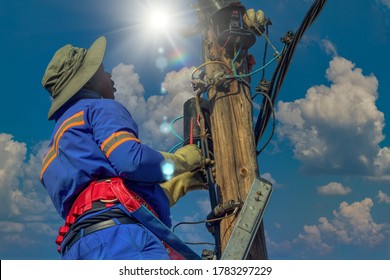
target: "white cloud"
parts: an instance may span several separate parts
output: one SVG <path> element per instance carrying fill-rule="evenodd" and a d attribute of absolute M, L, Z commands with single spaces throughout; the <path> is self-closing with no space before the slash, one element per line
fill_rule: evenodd
<path fill-rule="evenodd" d="M 117 90 L 115 98 L 127 108 L 133 116 L 139 127 L 143 129 L 140 131 L 141 141 L 157 149 L 164 150 L 168 150 L 180 141 L 170 133 L 166 133 L 162 126 L 170 125 L 173 120 L 183 114 L 183 104 L 194 95 L 190 82 L 190 76 L 193 69 L 188 68 L 184 68 L 177 72 L 174 71 L 167 74 L 163 83 L 166 94 L 156 94 L 148 93 L 150 97 L 146 97 L 143 86 L 140 83 L 138 74 L 134 72 L 134 65 L 129 65 L 120 64 L 112 69 L 112 77 L 115 82 Z M 182 131 L 182 125 L 177 124 L 174 129 L 179 135 Z"/>
<path fill-rule="evenodd" d="M 275 228 L 279 229 L 283 227 L 282 226 L 280 223 L 274 222 L 273 224 Z"/>
<path fill-rule="evenodd" d="M 293 244 L 289 241 L 285 240 L 281 242 L 276 242 L 272 240 L 269 237 L 269 235 L 266 231 L 265 236 L 266 234 L 266 243 L 268 254 L 270 254 L 283 258 L 290 255 L 293 250 Z"/>
<path fill-rule="evenodd" d="M 348 194 L 352 191 L 351 188 L 347 187 L 345 187 L 340 183 L 334 182 L 332 182 L 328 184 L 327 185 L 321 186 L 317 188 L 319 194 L 324 195 L 344 195 Z"/>
<path fill-rule="evenodd" d="M 378 97 L 378 81 L 373 74 L 365 76 L 360 68 L 356 68 L 352 62 L 344 58 L 335 56 L 331 61 L 326 73 L 328 80 L 332 83 L 329 87 L 324 85 L 311 87 L 307 92 L 305 98 L 299 99 L 292 102 L 279 102 L 277 112 L 279 124 L 277 131 L 280 140 L 287 139 L 293 144 L 295 157 L 303 163 L 303 171 L 319 174 L 352 174 L 370 176 L 385 179 L 390 173 L 390 150 L 386 147 L 381 149 L 379 145 L 383 140 L 384 114 L 378 110 L 375 104 Z"/>
<path fill-rule="evenodd" d="M 309 248 L 314 250 L 319 255 L 324 255 L 328 254 L 333 251 L 333 247 L 324 242 L 322 238 L 322 234 L 320 230 L 317 226 L 311 226 L 305 225 L 303 229 L 304 233 L 299 234 L 298 238 L 292 243 L 298 243 L 302 242 L 306 244 Z"/>
<path fill-rule="evenodd" d="M 379 204 L 380 203 L 390 204 L 390 196 L 387 194 L 381 191 L 379 191 L 377 196 L 379 200 Z"/>
<path fill-rule="evenodd" d="M 378 151 L 377 157 L 375 159 L 374 164 L 377 170 L 377 173 L 381 174 L 382 176 L 385 175 L 389 175 L 390 169 L 390 150 L 388 147 L 384 147 Z"/>
<path fill-rule="evenodd" d="M 334 218 L 333 223 L 335 227 L 342 234 L 338 234 L 341 240 L 345 240 L 345 243 L 360 244 L 366 244 L 370 246 L 375 246 L 379 244 L 384 240 L 384 236 L 382 232 L 385 226 L 384 224 L 377 224 L 373 219 L 370 212 L 374 204 L 370 198 L 366 198 L 360 202 L 355 202 L 349 205 L 347 202 L 340 203 L 339 212 L 333 211 Z M 344 230 L 346 238 L 342 238 L 344 235 Z"/>
<path fill-rule="evenodd" d="M 341 244 L 355 245 L 362 246 L 374 247 L 382 243 L 388 233 L 385 229 L 390 225 L 386 224 L 377 224 L 373 219 L 370 211 L 374 204 L 370 198 L 365 198 L 364 200 L 350 204 L 346 202 L 342 202 L 339 207 L 339 211 L 335 210 L 333 212 L 333 220 L 329 220 L 325 217 L 320 217 L 318 225 L 304 225 L 304 231 L 293 243 L 298 243 L 302 242 L 308 245 L 313 249 L 317 249 L 321 252 L 326 254 L 332 252 L 332 244 L 336 241 Z"/>
<path fill-rule="evenodd" d="M 6 244 L 13 248 L 10 250 L 17 250 L 22 248 L 24 249 L 29 246 L 33 246 L 36 245 L 38 240 L 32 235 L 31 234 L 29 235 L 21 233 L 11 233 L 1 237 L 2 244 Z M 6 246 L 0 249 L 4 250 Z"/>
<path fill-rule="evenodd" d="M 390 9 L 390 0 L 377 0 L 378 3 L 379 1 L 379 3 L 384 5 L 385 6 Z"/>
<path fill-rule="evenodd" d="M 51 225 L 47 223 L 42 223 L 36 222 L 38 223 L 29 223 L 25 226 L 27 227 L 28 231 L 33 232 L 36 234 L 46 236 L 57 236 L 58 234 L 58 228 Z"/>
<path fill-rule="evenodd" d="M 125 65 L 121 63 L 112 69 L 112 78 L 115 82 L 115 86 L 117 90 L 115 94 L 115 99 L 122 103 L 138 121 L 138 117 L 142 122 L 146 117 L 147 115 L 145 111 L 146 101 L 144 97 L 144 87 L 140 83 L 140 76 L 134 72 L 134 65 Z"/>
<path fill-rule="evenodd" d="M 12 136 L 8 134 L 0 134 L 0 197 L 2 198 L 2 202 L 0 205 L 0 219 L 5 218 L 9 215 L 12 202 L 11 197 L 13 192 L 17 190 L 17 186 L 19 186 L 18 176 L 21 169 L 22 171 L 23 161 L 25 160 L 26 152 L 27 152 L 26 145 L 12 140 Z"/>
<path fill-rule="evenodd" d="M 46 143 L 41 143 L 35 148 L 27 161 L 27 151 L 26 144 L 14 141 L 12 135 L 0 133 L 0 195 L 2 199 L 0 206 L 0 242 L 5 244 L 22 245 L 26 245 L 26 240 L 37 237 L 37 241 L 44 236 L 54 236 L 55 234 L 57 225 L 53 225 L 53 220 L 56 224 L 60 219 L 53 206 L 44 188 L 39 181 L 40 168 Z"/>
<path fill-rule="evenodd" d="M 202 214 L 206 215 L 205 216 L 209 214 L 211 210 L 210 199 L 208 197 L 204 197 L 206 198 L 199 199 L 196 203 L 200 210 Z"/>
<path fill-rule="evenodd" d="M 57 213 L 55 212 L 51 201 L 44 188 L 39 181 L 39 176 L 41 168 L 41 162 L 46 150 L 48 142 L 46 141 L 39 144 L 33 150 L 33 152 L 29 155 L 29 159 L 27 162 L 23 162 L 23 167 L 20 171 L 19 177 L 20 183 L 20 187 L 11 193 L 11 214 L 17 216 L 23 216 L 24 221 L 34 222 L 47 220 L 49 217 L 52 218 L 57 217 Z"/>
<path fill-rule="evenodd" d="M 272 184 L 273 188 L 283 187 L 282 186 L 282 185 L 276 182 L 276 181 L 269 172 L 268 172 L 261 174 L 261 176 L 260 177 L 268 181 Z"/>
<path fill-rule="evenodd" d="M 326 39 L 322 39 L 321 41 L 321 45 L 322 47 L 328 55 L 337 56 L 337 52 L 336 47 L 330 40 Z"/>
<path fill-rule="evenodd" d="M 371 210 L 374 205 L 373 201 L 369 197 L 349 205 L 346 201 L 341 203 L 338 210 L 334 210 L 332 220 L 322 216 L 318 220 L 318 224 L 312 225 L 304 225 L 301 233 L 295 238 L 291 240 L 285 240 L 279 243 L 271 240 L 267 237 L 267 246 L 272 254 L 289 256 L 291 258 L 292 256 L 305 259 L 318 258 L 324 258 L 324 256 L 331 254 L 338 245 L 345 245 L 359 247 L 375 248 L 386 243 L 390 236 L 390 224 L 386 223 L 376 223 L 371 214 Z"/>
<path fill-rule="evenodd" d="M 7 233 L 18 233 L 23 231 L 24 229 L 24 225 L 20 223 L 13 222 L 7 221 L 0 221 L 0 232 Z"/>

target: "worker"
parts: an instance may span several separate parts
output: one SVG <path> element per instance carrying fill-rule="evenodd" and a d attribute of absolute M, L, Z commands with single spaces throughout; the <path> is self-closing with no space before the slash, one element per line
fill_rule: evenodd
<path fill-rule="evenodd" d="M 206 187 L 199 168 L 204 161 L 200 150 L 194 145 L 187 145 L 172 153 L 159 152 L 139 141 L 137 124 L 124 106 L 114 100 L 115 87 L 110 74 L 105 71 L 102 63 L 106 48 L 106 38 L 102 35 L 88 49 L 75 47 L 69 44 L 61 48 L 55 53 L 44 74 L 42 84 L 53 99 L 47 118 L 56 122 L 47 153 L 43 159 L 40 178 L 60 216 L 66 220 L 60 229 L 56 242 L 63 259 L 198 259 L 197 255 L 170 231 L 171 224 L 170 209 L 187 191 Z M 174 163 L 175 171 L 171 180 L 166 181 L 161 167 L 165 162 Z"/>

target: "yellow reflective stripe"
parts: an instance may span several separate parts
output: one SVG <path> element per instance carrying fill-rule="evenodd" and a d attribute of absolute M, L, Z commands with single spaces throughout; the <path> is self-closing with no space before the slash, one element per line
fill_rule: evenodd
<path fill-rule="evenodd" d="M 50 164 L 55 158 L 58 154 L 58 150 L 59 142 L 61 138 L 66 131 L 72 127 L 84 125 L 85 124 L 84 119 L 84 111 L 80 111 L 71 117 L 65 120 L 57 131 L 54 137 L 53 144 L 53 145 L 48 152 L 44 158 L 42 162 L 42 168 L 40 177 L 42 181 L 42 176 Z"/>
<path fill-rule="evenodd" d="M 135 137 L 132 133 L 124 131 L 119 131 L 121 132 L 116 132 L 114 133 L 103 142 L 100 148 L 106 156 L 108 158 L 115 148 L 116 148 L 123 143 L 127 141 L 135 141 L 140 143 L 139 139 Z"/>
<path fill-rule="evenodd" d="M 50 164 L 54 159 L 56 157 L 56 153 L 54 147 L 54 145 L 48 152 L 43 160 L 42 164 L 42 168 L 41 172 L 40 177 L 42 180 L 42 176 L 45 171 Z"/>

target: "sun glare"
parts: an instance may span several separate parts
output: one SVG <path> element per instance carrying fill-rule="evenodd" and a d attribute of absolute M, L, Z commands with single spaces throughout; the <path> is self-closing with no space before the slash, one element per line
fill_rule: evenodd
<path fill-rule="evenodd" d="M 141 1 L 128 1 L 129 5 L 127 9 L 123 9 L 123 15 L 125 19 L 126 26 L 113 32 L 129 32 L 123 35 L 128 37 L 130 41 L 137 42 L 137 47 L 131 49 L 134 56 L 139 54 L 143 56 L 146 51 L 148 59 L 154 59 L 156 68 L 163 72 L 168 66 L 176 67 L 175 65 L 183 65 L 187 53 L 186 48 L 181 49 L 181 45 L 186 45 L 188 41 L 181 37 L 180 29 L 184 26 L 188 26 L 193 23 L 192 20 L 196 15 L 196 11 L 184 1 L 170 0 L 145 0 Z"/>
<path fill-rule="evenodd" d="M 150 14 L 148 19 L 148 23 L 151 28 L 152 29 L 156 31 L 160 31 L 168 29 L 170 24 L 169 15 L 166 10 L 161 9 L 157 9 L 155 10 L 150 12 Z"/>

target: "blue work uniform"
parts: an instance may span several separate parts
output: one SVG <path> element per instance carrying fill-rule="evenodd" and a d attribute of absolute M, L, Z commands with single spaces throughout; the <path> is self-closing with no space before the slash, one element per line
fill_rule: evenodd
<path fill-rule="evenodd" d="M 115 100 L 103 99 L 96 93 L 88 90 L 82 89 L 61 108 L 54 116 L 56 123 L 48 150 L 42 162 L 41 181 L 46 188 L 55 207 L 59 214 L 65 219 L 72 205 L 79 193 L 95 180 L 117 177 L 124 179 L 126 186 L 139 195 L 154 209 L 162 223 L 171 228 L 169 201 L 159 183 L 164 181 L 160 165 L 164 160 L 162 154 L 141 143 L 138 138 L 138 130 L 137 125 L 126 108 Z M 82 238 L 63 254 L 63 259 L 169 259 L 164 246 L 158 238 L 141 224 L 121 224 L 117 226 L 99 230 Z M 99 211 L 100 215 L 111 208 Z"/>

